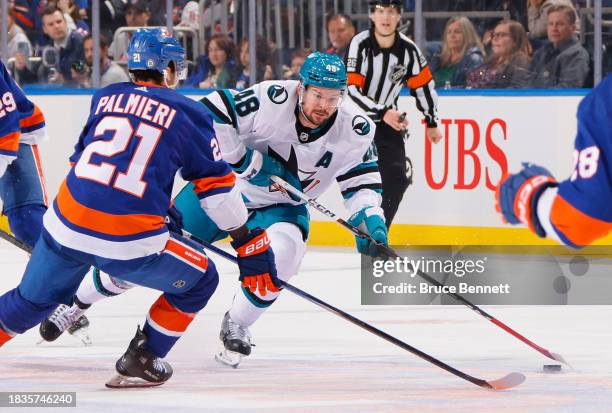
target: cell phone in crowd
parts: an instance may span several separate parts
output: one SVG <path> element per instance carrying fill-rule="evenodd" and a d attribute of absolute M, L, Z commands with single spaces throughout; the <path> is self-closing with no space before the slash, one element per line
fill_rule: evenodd
<path fill-rule="evenodd" d="M 48 46 L 42 50 L 42 62 L 43 66 L 50 68 L 51 67 L 56 67 L 58 63 L 58 53 L 56 49 L 52 47 Z"/>
<path fill-rule="evenodd" d="M 17 53 L 23 54 L 24 56 L 29 57 L 31 54 L 30 45 L 26 42 L 18 42 L 17 45 Z"/>

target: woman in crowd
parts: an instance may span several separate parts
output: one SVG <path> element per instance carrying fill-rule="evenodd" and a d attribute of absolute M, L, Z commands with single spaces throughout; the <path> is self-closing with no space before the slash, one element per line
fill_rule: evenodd
<path fill-rule="evenodd" d="M 450 18 L 446 24 L 443 36 L 443 41 L 441 49 L 438 53 L 434 55 L 430 63 L 430 67 L 435 81 L 436 87 L 465 87 L 467 74 L 473 69 L 483 63 L 484 56 L 483 47 L 473 25 L 469 19 L 462 16 Z"/>
<path fill-rule="evenodd" d="M 195 72 L 185 82 L 185 86 L 189 87 L 204 88 L 235 88 L 237 69 L 234 60 L 234 46 L 233 42 L 227 35 L 221 34 L 214 34 L 208 41 L 206 46 L 207 54 L 200 56 Z"/>
<path fill-rule="evenodd" d="M 521 88 L 527 86 L 530 78 L 529 67 L 530 63 L 531 47 L 524 29 L 520 23 L 512 20 L 502 20 L 495 27 L 492 34 L 492 53 L 482 65 L 472 70 L 467 77 L 467 87 L 476 88 Z"/>
<path fill-rule="evenodd" d="M 256 79 L 258 83 L 264 80 L 270 80 L 274 77 L 272 68 L 270 64 L 271 56 L 270 44 L 262 36 L 258 35 L 256 38 Z M 248 38 L 244 38 L 239 44 L 238 51 L 239 49 L 240 70 L 237 77 L 235 88 L 238 89 L 243 89 L 248 87 L 250 83 L 250 60 Z"/>

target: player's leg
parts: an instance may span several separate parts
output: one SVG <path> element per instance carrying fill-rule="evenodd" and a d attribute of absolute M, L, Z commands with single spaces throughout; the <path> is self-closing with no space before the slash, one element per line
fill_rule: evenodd
<path fill-rule="evenodd" d="M 48 341 L 55 341 L 65 330 L 78 338 L 86 345 L 92 344 L 88 328 L 90 323 L 85 313 L 93 304 L 105 298 L 115 296 L 127 291 L 132 288 L 134 284 L 112 277 L 106 273 L 96 268 L 92 267 L 88 274 L 81 283 L 73 299 L 73 304 L 70 306 L 62 304 L 55 309 L 55 311 L 40 324 L 39 332 L 43 340 Z"/>
<path fill-rule="evenodd" d="M 17 334 L 21 334 L 39 323 L 60 303 L 68 303 L 78 287 L 90 264 L 84 264 L 68 254 L 43 231 L 43 235 L 39 239 L 34 249 L 24 275 L 18 287 L 9 291 L 0 297 L 0 345 Z"/>
<path fill-rule="evenodd" d="M 136 387 L 161 385 L 171 377 L 172 369 L 169 363 L 162 360 L 186 330 L 199 311 L 204 308 L 217 287 L 218 275 L 215 266 L 198 247 L 183 237 L 172 235 L 164 251 L 157 255 L 146 259 L 134 260 L 130 263 L 116 261 L 101 265 L 102 269 L 107 271 L 117 277 L 133 283 L 164 291 L 150 309 L 142 330 L 138 328 L 135 336 L 130 343 L 126 352 L 116 363 L 117 375 L 106 384 L 110 387 Z"/>
<path fill-rule="evenodd" d="M 249 222 L 249 226 L 261 226 L 266 227 L 271 246 L 274 252 L 278 278 L 284 281 L 289 281 L 297 272 L 306 250 L 305 236 L 308 232 L 308 215 L 305 207 L 301 206 L 282 206 L 258 210 Z M 242 357 L 251 354 L 251 336 L 248 329 L 274 302 L 280 293 L 267 292 L 265 296 L 261 295 L 258 291 L 252 292 L 241 286 L 235 295 L 231 308 L 226 314 L 222 322 L 220 337 L 225 349 L 215 355 L 218 361 L 236 368 Z"/>
<path fill-rule="evenodd" d="M 47 208 L 47 198 L 43 173 L 37 146 L 35 145 L 20 144 L 17 157 L 9 166 L 0 180 L 0 193 L 3 203 L 3 212 L 7 216 L 11 230 L 17 239 L 33 247 L 41 233 L 42 225 L 42 218 Z"/>
<path fill-rule="evenodd" d="M 378 154 L 378 159 L 379 169 L 381 176 L 383 190 L 382 195 L 382 206 L 384 213 L 387 227 L 390 227 L 405 192 L 408 186 L 408 179 L 406 175 L 406 162 L 404 142 L 400 133 L 383 122 L 378 125 L 375 134 L 375 142 Z"/>

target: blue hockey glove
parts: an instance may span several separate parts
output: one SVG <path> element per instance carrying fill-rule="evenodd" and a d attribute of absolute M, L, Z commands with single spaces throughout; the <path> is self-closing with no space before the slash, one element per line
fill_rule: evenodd
<path fill-rule="evenodd" d="M 369 234 L 374 240 L 382 244 L 387 245 L 388 243 L 388 232 L 385 224 L 383 212 L 380 207 L 374 207 L 370 206 L 364 208 L 350 217 L 348 223 L 358 228 L 364 232 Z M 376 256 L 378 253 L 378 249 L 376 245 L 368 240 L 356 236 L 356 245 L 359 253 L 371 256 Z"/>
<path fill-rule="evenodd" d="M 273 175 L 280 177 L 297 189 L 302 190 L 301 184 L 295 175 L 286 169 L 283 164 L 272 157 L 255 150 L 247 149 L 247 153 L 238 165 L 232 165 L 239 178 L 247 180 L 253 185 L 267 187 L 273 184 L 270 178 Z"/>
<path fill-rule="evenodd" d="M 496 209 L 501 215 L 503 221 L 512 224 L 518 224 L 522 223 L 526 225 L 540 237 L 547 236 L 539 221 L 537 215 L 537 203 L 541 194 L 546 188 L 557 186 L 558 184 L 551 174 L 546 168 L 532 164 L 527 163 L 523 163 L 523 168 L 520 172 L 506 176 L 501 182 L 496 189 L 495 196 L 495 205 Z"/>
<path fill-rule="evenodd" d="M 261 296 L 265 296 L 267 292 L 278 292 L 281 285 L 280 281 L 277 277 L 277 273 L 274 260 L 274 255 L 266 231 L 261 228 L 255 228 L 243 237 L 233 240 L 231 244 L 238 254 L 238 262 L 240 273 L 239 279 L 242 283 L 243 287 L 247 288 L 252 292 L 258 291 Z"/>
<path fill-rule="evenodd" d="M 169 231 L 174 233 L 181 234 L 184 226 L 183 221 L 183 216 L 181 212 L 173 205 L 168 209 L 165 221 Z"/>

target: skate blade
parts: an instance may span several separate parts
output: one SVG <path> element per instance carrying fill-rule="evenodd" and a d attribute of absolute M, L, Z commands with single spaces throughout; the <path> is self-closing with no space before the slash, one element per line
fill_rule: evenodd
<path fill-rule="evenodd" d="M 218 351 L 215 355 L 215 360 L 219 363 L 223 365 L 231 367 L 235 369 L 237 368 L 241 361 L 244 356 L 242 354 L 228 350 L 223 348 L 223 349 Z"/>
<path fill-rule="evenodd" d="M 150 382 L 140 378 L 136 377 L 123 376 L 123 375 L 118 374 L 105 383 L 106 387 L 114 389 L 133 388 L 144 388 L 160 386 L 166 382 Z"/>
<path fill-rule="evenodd" d="M 93 343 L 87 329 L 83 328 L 81 328 L 69 334 L 81 340 L 82 344 L 86 346 L 91 346 Z"/>

